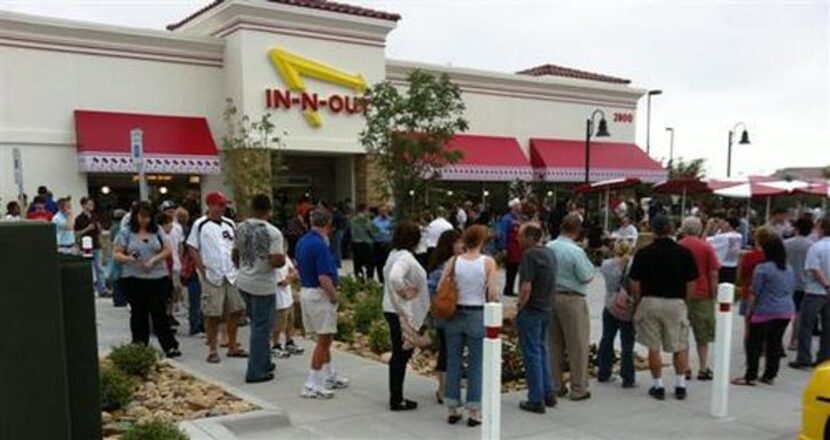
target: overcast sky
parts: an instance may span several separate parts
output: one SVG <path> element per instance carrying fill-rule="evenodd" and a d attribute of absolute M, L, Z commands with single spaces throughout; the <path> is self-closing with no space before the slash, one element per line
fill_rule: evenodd
<path fill-rule="evenodd" d="M 695 0 L 342 0 L 351 3 L 400 13 L 403 18 L 389 37 L 387 51 L 390 58 L 510 72 L 548 62 L 630 78 L 635 86 L 664 90 L 652 102 L 652 156 L 668 159 L 669 142 L 665 126 L 675 127 L 675 157 L 706 157 L 710 176 L 725 176 L 727 132 L 736 122 L 746 122 L 753 145 L 735 147 L 732 175 L 769 173 L 780 167 L 830 165 L 830 9 L 828 0 L 779 0 L 775 1 Z M 210 2 L 205 0 L 0 0 L 2 10 L 129 26 L 160 29 Z M 645 99 L 641 101 L 637 143 L 645 147 Z"/>

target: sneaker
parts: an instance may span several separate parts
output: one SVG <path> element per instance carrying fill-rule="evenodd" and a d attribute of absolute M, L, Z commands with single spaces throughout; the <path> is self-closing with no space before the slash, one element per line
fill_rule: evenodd
<path fill-rule="evenodd" d="M 300 396 L 304 398 L 326 400 L 334 398 L 334 393 L 331 391 L 321 387 L 312 387 L 304 386 Z"/>
<path fill-rule="evenodd" d="M 684 387 L 675 387 L 675 398 L 678 400 L 685 400 L 687 396 L 687 389 Z"/>
<path fill-rule="evenodd" d="M 176 348 L 174 348 L 169 350 L 164 354 L 168 358 L 177 358 L 182 356 L 182 354 L 180 350 Z"/>
<path fill-rule="evenodd" d="M 540 414 L 546 414 L 546 407 L 543 403 L 539 402 L 521 401 L 519 404 L 519 408 L 524 411 Z"/>
<path fill-rule="evenodd" d="M 649 389 L 648 394 L 654 398 L 661 401 L 666 399 L 665 398 L 665 389 L 661 387 L 653 387 Z"/>
<path fill-rule="evenodd" d="M 344 377 L 337 375 L 327 378 L 324 385 L 326 389 L 331 390 L 348 388 L 349 384 L 350 384 L 350 380 Z"/>
<path fill-rule="evenodd" d="M 272 355 L 277 358 L 280 359 L 285 359 L 290 358 L 291 354 L 287 351 L 282 349 L 283 348 L 274 348 L 272 351 Z"/>
<path fill-rule="evenodd" d="M 297 346 L 292 342 L 290 342 L 286 344 L 286 351 L 291 355 L 300 355 L 304 353 L 305 349 L 302 347 Z"/>
<path fill-rule="evenodd" d="M 809 363 L 806 363 L 798 361 L 788 362 L 788 366 L 791 368 L 799 370 L 803 370 L 808 369 L 813 367 L 813 365 Z"/>

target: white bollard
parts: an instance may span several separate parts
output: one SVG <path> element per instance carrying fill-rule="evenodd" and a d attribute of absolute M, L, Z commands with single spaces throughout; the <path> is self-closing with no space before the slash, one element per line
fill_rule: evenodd
<path fill-rule="evenodd" d="M 81 248 L 83 257 L 88 258 L 93 258 L 93 242 L 92 237 L 86 236 L 81 239 Z"/>
<path fill-rule="evenodd" d="M 716 331 L 714 345 L 714 354 L 713 358 L 714 376 L 713 380 L 710 413 L 713 417 L 724 418 L 728 416 L 731 347 L 733 314 L 732 310 L 735 288 L 734 284 L 724 283 L 718 286 L 716 318 Z"/>
<path fill-rule="evenodd" d="M 502 342 L 500 336 L 503 319 L 503 307 L 501 303 L 491 303 L 486 304 L 484 308 L 484 316 L 485 336 L 483 350 L 483 361 L 482 378 L 483 382 L 482 393 L 482 440 L 493 440 L 500 439 L 501 378 L 502 356 Z"/>

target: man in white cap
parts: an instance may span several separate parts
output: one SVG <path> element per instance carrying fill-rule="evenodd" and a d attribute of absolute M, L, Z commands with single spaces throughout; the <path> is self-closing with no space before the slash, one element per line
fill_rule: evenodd
<path fill-rule="evenodd" d="M 514 288 L 522 253 L 518 240 L 518 232 L 522 222 L 521 212 L 522 204 L 519 198 L 514 198 L 508 202 L 509 211 L 502 218 L 499 224 L 498 235 L 498 249 L 506 253 L 506 281 L 503 292 L 503 296 L 516 296 Z"/>

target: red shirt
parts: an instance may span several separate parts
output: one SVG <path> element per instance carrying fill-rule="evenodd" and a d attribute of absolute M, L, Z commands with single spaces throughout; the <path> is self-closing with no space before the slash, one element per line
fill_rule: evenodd
<path fill-rule="evenodd" d="M 754 271 L 757 265 L 765 261 L 765 256 L 762 250 L 754 249 L 753 250 L 744 255 L 739 265 L 740 276 L 742 283 L 741 298 L 746 299 L 752 296 L 752 288 L 751 284 Z"/>
<path fill-rule="evenodd" d="M 27 214 L 26 217 L 27 220 L 36 220 L 48 222 L 51 222 L 53 215 L 52 213 L 46 210 L 41 211 L 33 211 Z"/>
<path fill-rule="evenodd" d="M 705 299 L 714 298 L 715 293 L 710 290 L 711 283 L 710 274 L 714 271 L 719 271 L 720 265 L 715 250 L 708 242 L 698 237 L 691 236 L 681 239 L 679 244 L 690 251 L 694 258 L 698 271 L 698 277 L 695 282 L 695 286 L 694 297 L 698 299 Z"/>

